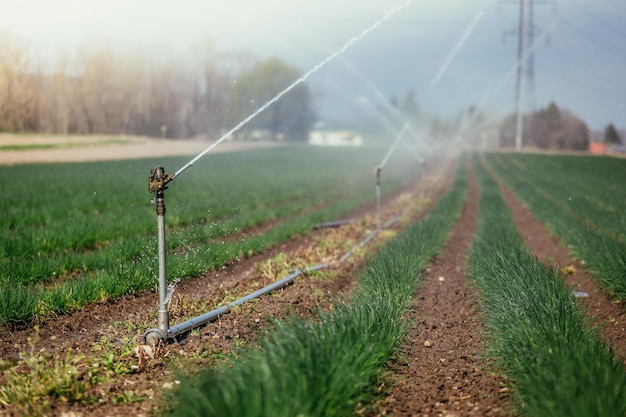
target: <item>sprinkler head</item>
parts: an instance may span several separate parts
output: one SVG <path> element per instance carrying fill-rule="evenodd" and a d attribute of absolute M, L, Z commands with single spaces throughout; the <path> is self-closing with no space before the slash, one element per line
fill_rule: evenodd
<path fill-rule="evenodd" d="M 168 174 L 166 173 L 164 167 L 158 166 L 151 168 L 150 172 L 149 183 L 149 192 L 154 193 L 159 191 L 163 191 L 167 189 L 166 184 L 173 178 Z"/>

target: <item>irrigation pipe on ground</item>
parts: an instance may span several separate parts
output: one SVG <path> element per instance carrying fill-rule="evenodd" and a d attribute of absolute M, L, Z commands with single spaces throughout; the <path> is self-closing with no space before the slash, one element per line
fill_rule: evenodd
<path fill-rule="evenodd" d="M 354 222 L 357 218 L 352 218 L 350 219 L 346 219 L 334 221 L 325 222 L 314 225 L 313 229 L 317 229 L 331 227 L 336 227 L 340 226 Z"/>
<path fill-rule="evenodd" d="M 338 260 L 315 265 L 302 269 L 298 268 L 284 278 L 243 297 L 228 304 L 169 328 L 166 332 L 159 329 L 153 329 L 147 332 L 144 336 L 145 343 L 154 344 L 161 340 L 172 339 L 214 320 L 227 313 L 234 307 L 241 305 L 247 302 L 289 285 L 298 277 L 310 273 L 327 268 L 336 263 L 342 263 L 346 261 L 355 249 L 359 248 L 365 245 L 377 235 L 380 229 L 376 229 L 364 239 L 356 244 L 340 258 Z M 385 224 L 384 227 L 388 227 L 392 225 L 401 218 L 402 212 L 400 212 Z"/>

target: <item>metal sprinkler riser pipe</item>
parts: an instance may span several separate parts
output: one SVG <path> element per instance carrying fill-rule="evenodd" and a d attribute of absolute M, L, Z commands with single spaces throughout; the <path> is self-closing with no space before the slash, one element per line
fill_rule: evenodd
<path fill-rule="evenodd" d="M 157 216 L 158 232 L 159 283 L 159 300 L 158 323 L 158 328 L 166 332 L 169 330 L 169 315 L 167 299 L 166 258 L 165 231 L 165 218 L 163 214 Z M 163 213 L 165 212 L 164 204 L 163 206 Z"/>
<path fill-rule="evenodd" d="M 151 169 L 148 188 L 149 192 L 154 193 L 154 197 L 153 202 L 156 206 L 158 234 L 159 291 L 159 307 L 157 321 L 158 328 L 148 331 L 145 338 L 154 340 L 166 338 L 169 330 L 169 314 L 167 302 L 166 254 L 165 225 L 165 214 L 166 212 L 164 192 L 167 188 L 166 184 L 173 178 L 166 173 L 164 167 L 158 166 Z"/>

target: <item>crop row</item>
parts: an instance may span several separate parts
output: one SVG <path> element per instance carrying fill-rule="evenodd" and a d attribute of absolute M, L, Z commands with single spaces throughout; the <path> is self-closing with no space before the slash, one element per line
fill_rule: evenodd
<path fill-rule="evenodd" d="M 478 226 L 469 261 L 472 276 L 481 290 L 481 302 L 489 340 L 489 352 L 495 359 L 495 367 L 503 371 L 513 385 L 516 401 L 520 414 L 534 416 L 626 416 L 626 401 L 623 395 L 626 390 L 626 375 L 622 364 L 605 344 L 599 342 L 597 329 L 589 326 L 583 311 L 576 302 L 571 289 L 565 286 L 558 272 L 542 264 L 524 247 L 513 223 L 512 218 L 496 182 L 480 163 L 476 162 L 474 166 L 480 189 Z"/>
<path fill-rule="evenodd" d="M 143 237 L 154 232 L 154 210 L 148 203 L 147 185 L 148 161 L 141 160 L 129 162 L 108 162 L 104 163 L 6 167 L 0 168 L 0 180 L 8 197 L 0 203 L 5 214 L 0 221 L 0 227 L 3 231 L 1 249 L 3 257 L 24 261 L 19 256 L 50 256 L 91 251 L 109 246 L 119 240 L 141 241 Z M 311 206 L 340 193 L 350 193 L 352 185 L 365 184 L 372 169 L 356 162 L 365 155 L 355 152 L 348 161 L 313 150 L 298 149 L 289 153 L 283 150 L 222 155 L 212 164 L 215 171 L 190 171 L 182 187 L 172 185 L 168 193 L 168 210 L 167 222 L 169 228 L 175 227 L 213 225 L 225 219 L 241 216 L 249 223 L 262 222 L 275 215 L 276 210 L 285 211 L 284 207 Z M 182 163 L 180 159 L 170 159 L 165 162 L 174 166 Z M 318 159 L 316 164 L 310 163 L 311 159 Z"/>
<path fill-rule="evenodd" d="M 626 190 L 616 187 L 626 168 L 626 163 L 623 159 L 607 158 L 593 158 L 582 156 L 560 155 L 551 156 L 526 154 L 521 155 L 501 154 L 496 159 L 500 168 L 506 167 L 518 176 L 522 175 L 526 182 L 532 183 L 535 188 L 541 192 L 548 195 L 563 209 L 572 213 L 618 241 L 626 242 L 626 213 L 623 209 L 626 205 Z M 606 167 L 601 171 L 595 167 L 599 162 L 615 169 L 611 171 Z"/>
<path fill-rule="evenodd" d="M 0 221 L 3 232 L 0 239 L 3 262 L 0 266 L 0 323 L 11 325 L 26 322 L 36 315 L 65 312 L 88 303 L 152 287 L 156 282 L 156 217 L 147 192 L 147 182 L 150 160 L 133 161 L 0 167 L 0 180 L 9 197 L 0 207 L 7 213 Z M 382 153 L 380 148 L 336 151 L 314 148 L 295 147 L 286 149 L 220 154 L 202 169 L 192 170 L 172 183 L 166 193 L 168 241 L 168 274 L 172 280 L 195 275 L 299 234 L 307 233 L 315 223 L 344 216 L 356 207 L 374 199 L 373 167 Z M 419 170 L 415 159 L 398 155 L 385 173 L 383 191 L 389 191 L 416 177 Z M 272 227 L 262 233 L 238 238 L 241 231 L 272 221 Z M 163 165 L 175 167 L 183 163 L 180 158 L 170 158 Z"/>
<path fill-rule="evenodd" d="M 602 285 L 615 296 L 620 299 L 626 299 L 626 214 L 623 209 L 626 198 L 626 192 L 616 187 L 617 180 L 626 169 L 626 160 L 611 158 L 594 158 L 574 156 L 545 156 L 521 154 L 517 155 L 496 154 L 488 156 L 488 162 L 498 175 L 530 209 L 573 253 L 599 280 Z"/>
<path fill-rule="evenodd" d="M 420 281 L 421 273 L 427 262 L 442 246 L 464 201 L 468 187 L 464 160 L 459 166 L 453 186 L 438 202 L 425 219 L 397 235 L 394 240 L 379 251 L 359 279 L 359 287 L 346 301 L 336 304 L 330 312 L 320 314 L 316 321 L 308 322 L 296 318 L 288 322 L 277 324 L 277 329 L 259 342 L 260 348 L 251 348 L 233 361 L 228 361 L 215 368 L 207 368 L 181 378 L 180 389 L 173 394 L 169 414 L 179 416 L 201 415 L 206 416 L 338 416 L 351 415 L 360 401 L 367 400 L 374 391 L 374 382 L 403 338 L 408 324 L 403 314 L 412 301 L 412 296 Z"/>

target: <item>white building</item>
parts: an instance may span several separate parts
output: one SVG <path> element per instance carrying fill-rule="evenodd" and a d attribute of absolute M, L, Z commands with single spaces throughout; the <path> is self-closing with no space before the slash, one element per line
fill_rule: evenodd
<path fill-rule="evenodd" d="M 310 145 L 323 146 L 362 146 L 363 142 L 362 136 L 355 132 L 348 130 L 314 130 L 309 133 L 309 138 L 308 142 Z"/>

